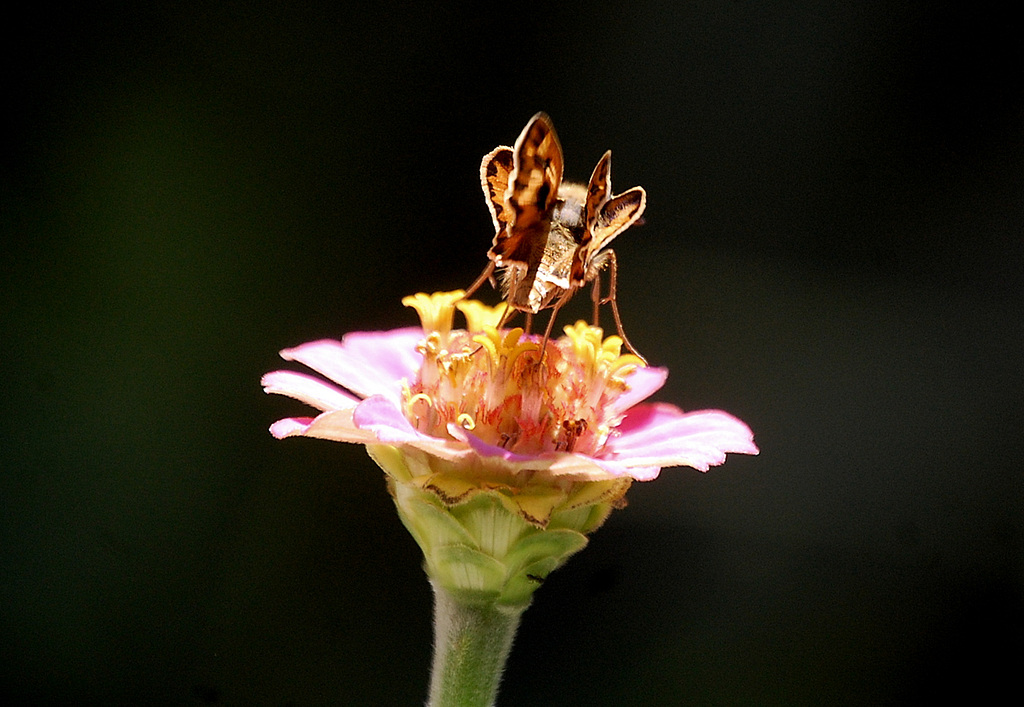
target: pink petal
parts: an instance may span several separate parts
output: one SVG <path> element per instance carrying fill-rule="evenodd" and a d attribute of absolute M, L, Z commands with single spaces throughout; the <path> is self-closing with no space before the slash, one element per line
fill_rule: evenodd
<path fill-rule="evenodd" d="M 384 332 L 359 332 L 347 334 L 340 342 L 326 339 L 307 343 L 281 352 L 283 358 L 301 363 L 318 372 L 359 396 L 384 395 L 396 402 L 400 399 L 402 379 L 412 380 L 420 367 L 421 357 L 415 350 L 416 344 L 424 337 L 421 328 L 405 328 Z"/>
<path fill-rule="evenodd" d="M 383 332 L 352 332 L 343 336 L 342 344 L 356 356 L 375 365 L 393 378 L 411 377 L 419 371 L 424 357 L 415 348 L 425 337 L 421 327 L 407 327 Z"/>
<path fill-rule="evenodd" d="M 452 436 L 468 445 L 475 452 L 481 455 L 491 457 L 497 457 L 511 464 L 521 464 L 531 462 L 539 458 L 535 455 L 523 455 L 514 453 L 504 448 L 485 442 L 476 435 L 450 422 L 446 428 Z"/>
<path fill-rule="evenodd" d="M 630 467 L 628 473 L 631 477 L 638 481 L 648 481 L 656 479 L 659 475 L 661 470 L 661 466 L 652 466 L 648 467 Z"/>
<path fill-rule="evenodd" d="M 344 409 L 336 410 L 323 413 L 315 418 L 303 433 L 306 436 L 330 440 L 361 444 L 375 443 L 377 439 L 373 432 L 361 429 L 356 425 L 353 419 L 355 407 Z"/>
<path fill-rule="evenodd" d="M 583 475 L 592 480 L 623 477 L 628 476 L 639 481 L 647 481 L 658 477 L 661 466 L 642 467 L 604 458 L 595 458 L 578 454 L 571 454 L 566 456 L 574 459 L 561 459 L 553 464 L 549 469 L 552 474 L 559 475 L 567 473 L 578 476 L 581 471 L 585 471 Z M 590 470 L 586 471 L 589 466 Z"/>
<path fill-rule="evenodd" d="M 299 400 L 322 411 L 353 407 L 359 402 L 357 398 L 320 379 L 300 373 L 289 371 L 275 371 L 264 375 L 261 382 L 265 392 L 271 394 L 283 394 Z"/>
<path fill-rule="evenodd" d="M 548 473 L 554 476 L 567 477 L 584 480 L 606 480 L 610 477 L 620 477 L 630 475 L 630 470 L 622 464 L 595 459 L 585 455 L 561 452 L 557 454 L 556 458 L 547 469 Z"/>
<path fill-rule="evenodd" d="M 605 460 L 622 463 L 632 468 L 641 467 L 689 466 L 706 472 L 710 466 L 724 463 L 727 453 L 757 454 L 759 450 L 753 441 L 753 434 L 746 424 L 725 412 L 710 410 L 685 413 L 669 403 L 642 404 L 629 411 L 617 430 L 618 435 L 610 438 L 601 457 Z"/>
<path fill-rule="evenodd" d="M 286 418 L 273 423 L 270 427 L 270 431 L 273 436 L 279 439 L 292 436 L 303 435 L 311 422 L 312 418 Z"/>
<path fill-rule="evenodd" d="M 612 410 L 609 416 L 618 415 L 648 397 L 663 386 L 668 376 L 668 368 L 649 368 L 639 367 L 625 379 L 630 388 L 618 397 L 612 404 Z"/>
<path fill-rule="evenodd" d="M 536 455 L 524 455 L 511 452 L 503 448 L 485 442 L 471 432 L 465 430 L 453 424 L 448 424 L 448 431 L 458 439 L 466 442 L 475 454 L 492 458 L 491 463 L 499 458 L 512 471 L 528 469 L 536 471 L 544 471 L 551 476 L 562 477 L 570 477 L 577 480 L 596 481 L 614 477 L 628 476 L 641 481 L 649 480 L 657 477 L 661 467 L 631 467 L 625 464 L 593 458 L 585 455 L 562 452 L 549 452 Z"/>
<path fill-rule="evenodd" d="M 376 436 L 371 432 L 359 429 L 354 423 L 352 419 L 354 407 L 344 409 L 325 412 L 315 418 L 288 418 L 277 421 L 270 428 L 271 433 L 279 439 L 294 436 L 304 436 L 330 440 L 362 444 L 377 442 Z"/>
<path fill-rule="evenodd" d="M 442 439 L 421 433 L 414 428 L 394 403 L 384 396 L 373 396 L 360 403 L 353 411 L 354 424 L 363 432 L 374 436 L 370 441 L 416 448 L 436 457 L 447 460 L 464 459 L 472 454 L 466 444 L 453 440 Z"/>
<path fill-rule="evenodd" d="M 617 462 L 604 459 L 594 459 L 595 463 L 603 469 L 611 476 L 619 477 L 628 476 L 638 481 L 648 481 L 657 478 L 660 473 L 661 466 L 633 466 L 628 463 Z"/>
<path fill-rule="evenodd" d="M 416 430 L 396 405 L 386 396 L 377 395 L 368 398 L 360 403 L 353 413 L 353 420 L 360 429 L 372 432 L 378 441 L 391 444 L 399 444 L 417 440 L 426 436 Z"/>

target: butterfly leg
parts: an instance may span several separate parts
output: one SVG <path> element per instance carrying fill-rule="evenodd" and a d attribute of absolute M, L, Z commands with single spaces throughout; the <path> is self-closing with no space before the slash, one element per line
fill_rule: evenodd
<path fill-rule="evenodd" d="M 484 270 L 465 292 L 460 300 L 468 299 L 484 282 L 489 280 L 492 286 L 497 288 L 497 283 L 495 280 L 494 273 L 496 266 L 492 260 Z M 506 299 L 504 312 L 496 327 L 499 329 L 507 325 L 514 316 L 518 310 L 512 306 L 510 302 Z M 529 332 L 530 322 L 528 318 L 526 331 Z"/>
<path fill-rule="evenodd" d="M 496 326 L 497 329 L 503 329 L 515 315 L 518 310 L 513 307 L 506 301 L 502 303 L 505 305 L 505 309 L 499 321 Z"/>
<path fill-rule="evenodd" d="M 471 296 L 486 280 L 491 280 L 494 285 L 494 281 L 493 275 L 495 268 L 495 264 L 492 260 L 480 275 L 470 286 L 465 292 L 462 299 L 465 299 Z"/>
<path fill-rule="evenodd" d="M 604 303 L 601 298 L 600 293 L 600 275 L 598 271 L 594 276 L 591 293 L 593 305 L 593 309 L 592 326 L 596 327 L 599 326 L 599 311 L 600 305 Z"/>
<path fill-rule="evenodd" d="M 629 340 L 624 331 L 617 306 L 616 288 L 617 286 L 617 263 L 614 251 L 609 250 L 605 251 L 609 268 L 610 282 L 609 293 L 607 298 L 601 299 L 599 296 L 595 297 L 595 303 L 610 303 L 618 332 L 628 350 L 639 358 L 647 366 L 647 361 L 636 349 Z"/>
<path fill-rule="evenodd" d="M 575 291 L 575 287 L 564 291 L 552 307 L 552 312 L 545 330 L 544 336 L 541 345 L 541 361 L 543 361 L 544 354 L 546 351 L 546 346 L 551 334 L 555 320 L 559 311 L 566 302 L 571 298 Z"/>

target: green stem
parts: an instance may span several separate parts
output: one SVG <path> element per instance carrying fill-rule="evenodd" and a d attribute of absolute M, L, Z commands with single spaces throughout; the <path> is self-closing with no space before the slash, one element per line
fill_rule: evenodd
<path fill-rule="evenodd" d="M 435 596 L 434 617 L 434 653 L 428 707 L 490 707 L 494 705 L 502 673 L 522 614 L 527 605 L 512 606 L 489 603 L 468 603 L 460 602 L 436 582 L 432 582 Z"/>

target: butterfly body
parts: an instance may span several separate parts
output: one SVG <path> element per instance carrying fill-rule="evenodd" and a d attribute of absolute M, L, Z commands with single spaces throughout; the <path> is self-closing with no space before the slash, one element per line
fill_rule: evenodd
<path fill-rule="evenodd" d="M 502 290 L 504 297 L 518 309 L 534 314 L 553 305 L 555 299 L 570 288 L 569 278 L 573 259 L 584 229 L 585 215 L 585 204 L 581 197 L 585 197 L 586 189 L 582 184 L 562 183 L 558 191 L 558 197 L 548 229 L 545 244 L 535 274 L 520 279 L 530 284 L 529 292 L 522 284 L 522 295 L 517 295 L 515 287 L 520 278 L 516 267 L 505 267 L 502 279 Z"/>

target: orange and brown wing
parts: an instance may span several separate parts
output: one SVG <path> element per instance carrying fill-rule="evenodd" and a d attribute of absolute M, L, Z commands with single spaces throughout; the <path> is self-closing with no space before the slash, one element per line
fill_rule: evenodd
<path fill-rule="evenodd" d="M 538 113 L 530 121 L 519 136 L 512 151 L 513 167 L 508 176 L 508 184 L 502 203 L 508 218 L 497 232 L 488 256 L 500 267 L 514 266 L 521 271 L 509 293 L 511 303 L 519 308 L 525 306 L 544 252 L 563 171 L 563 159 L 562 150 L 552 123 L 546 114 Z M 499 183 L 496 175 L 495 186 Z"/>
<path fill-rule="evenodd" d="M 646 205 L 646 191 L 638 185 L 608 200 L 603 206 L 592 248 L 595 253 L 606 247 L 615 237 L 638 221 L 641 217 Z"/>
<path fill-rule="evenodd" d="M 505 198 L 514 164 L 513 148 L 505 146 L 499 146 L 486 155 L 482 160 L 480 172 L 481 184 L 494 225 L 496 233 L 501 232 L 513 217 L 508 207 Z"/>
<path fill-rule="evenodd" d="M 581 288 L 591 277 L 590 268 L 594 258 L 620 233 L 638 221 L 643 213 L 646 203 L 646 195 L 643 187 L 634 187 L 619 195 L 611 196 L 610 160 L 611 152 L 607 151 L 596 166 L 588 188 L 584 230 L 575 253 L 570 271 L 570 284 Z"/>
<path fill-rule="evenodd" d="M 611 150 L 605 152 L 593 171 L 588 185 L 585 209 L 585 231 L 580 245 L 586 245 L 592 239 L 592 230 L 596 225 L 602 208 L 611 196 L 610 165 Z"/>

